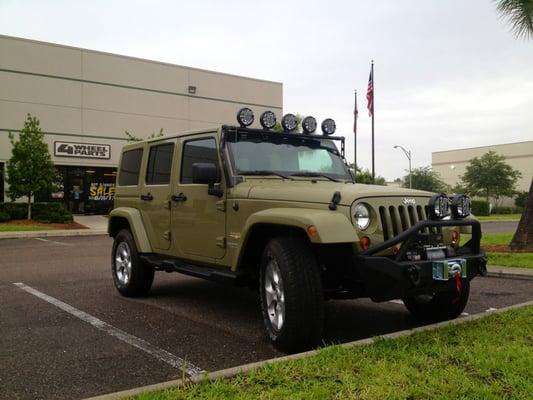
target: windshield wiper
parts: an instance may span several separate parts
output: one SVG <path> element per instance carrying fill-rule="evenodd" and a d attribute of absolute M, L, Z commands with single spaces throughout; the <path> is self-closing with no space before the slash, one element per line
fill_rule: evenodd
<path fill-rule="evenodd" d="M 269 170 L 246 170 L 244 171 L 239 171 L 238 174 L 239 175 L 262 176 L 264 176 L 273 175 L 278 176 L 284 179 L 294 180 L 291 177 L 280 173 Z"/>
<path fill-rule="evenodd" d="M 329 176 L 325 174 L 314 172 L 298 172 L 296 173 L 292 173 L 291 176 L 304 177 L 322 177 L 326 178 L 331 181 L 336 182 L 340 182 L 340 181 Z"/>

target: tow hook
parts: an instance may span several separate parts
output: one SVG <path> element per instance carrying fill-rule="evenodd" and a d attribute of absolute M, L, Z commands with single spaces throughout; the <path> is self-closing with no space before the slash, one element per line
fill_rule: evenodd
<path fill-rule="evenodd" d="M 406 270 L 407 275 L 412 284 L 416 287 L 420 285 L 421 284 L 420 273 L 420 267 L 419 267 L 415 265 L 409 265 Z"/>

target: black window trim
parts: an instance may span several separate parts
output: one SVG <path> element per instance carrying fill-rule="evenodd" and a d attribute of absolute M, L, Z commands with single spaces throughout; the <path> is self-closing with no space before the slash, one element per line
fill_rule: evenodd
<path fill-rule="evenodd" d="M 180 167 L 178 182 L 179 185 L 199 185 L 194 183 L 188 183 L 182 182 L 183 167 L 184 159 L 185 159 L 184 154 L 186 145 L 191 142 L 196 141 L 211 139 L 215 142 L 215 149 L 217 157 L 217 162 L 216 166 L 218 171 L 218 181 L 215 183 L 221 183 L 221 175 L 220 156 L 217 142 L 216 137 L 213 133 L 205 133 L 210 136 L 193 137 L 182 142 Z"/>
<path fill-rule="evenodd" d="M 118 172 L 118 178 L 116 181 L 116 186 L 119 187 L 131 187 L 138 186 L 141 175 L 142 166 L 143 158 L 145 153 L 144 151 L 144 147 L 134 147 L 136 148 L 129 149 L 122 152 L 121 157 L 120 164 L 117 170 Z M 120 179 L 122 174 L 122 167 L 125 153 L 133 152 L 134 151 L 140 151 L 141 155 L 139 165 L 139 169 L 137 173 L 138 174 L 137 178 L 137 182 L 132 184 L 128 184 L 124 185 L 120 183 Z"/>
<path fill-rule="evenodd" d="M 174 155 L 176 144 L 174 141 L 167 141 L 163 142 L 159 141 L 158 142 L 150 143 L 147 147 L 147 155 L 146 166 L 144 176 L 144 186 L 148 186 L 152 187 L 156 186 L 167 186 L 171 184 L 172 180 L 172 175 L 174 160 Z M 149 167 L 150 155 L 151 150 L 156 147 L 172 145 L 173 149 L 172 158 L 170 168 L 170 175 L 168 183 L 159 183 L 155 184 L 147 182 L 148 171 Z"/>

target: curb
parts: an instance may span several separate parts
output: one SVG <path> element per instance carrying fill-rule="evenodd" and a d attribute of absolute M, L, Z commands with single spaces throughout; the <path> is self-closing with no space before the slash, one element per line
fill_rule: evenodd
<path fill-rule="evenodd" d="M 87 400 L 112 400 L 121 399 L 147 393 L 190 384 L 196 384 L 205 381 L 209 381 L 234 377 L 238 374 L 245 373 L 269 364 L 304 358 L 317 354 L 321 349 L 285 356 L 247 364 L 222 370 L 216 371 L 187 378 L 178 379 L 131 389 L 84 399 Z M 475 314 L 450 321 L 446 321 L 419 327 L 377 336 L 342 344 L 341 347 L 345 348 L 357 346 L 368 345 L 383 339 L 392 339 L 412 335 L 419 332 L 435 330 L 444 327 L 458 325 L 468 322 L 484 318 L 491 315 L 505 312 L 510 310 L 529 306 L 533 306 L 533 301 L 518 304 L 502 308 L 494 311 Z"/>
<path fill-rule="evenodd" d="M 89 229 L 79 230 L 61 230 L 39 231 L 27 231 L 18 232 L 0 233 L 0 240 L 5 239 L 24 239 L 29 238 L 52 237 L 64 237 L 81 236 L 85 236 L 108 235 L 107 230 L 93 230 Z"/>
<path fill-rule="evenodd" d="M 529 280 L 533 280 L 533 269 L 523 268 L 504 267 L 496 266 L 487 266 L 487 277 L 500 278 L 514 279 Z"/>

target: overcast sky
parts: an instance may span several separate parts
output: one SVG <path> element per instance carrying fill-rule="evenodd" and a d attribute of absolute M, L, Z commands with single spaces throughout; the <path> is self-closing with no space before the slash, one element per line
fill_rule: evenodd
<path fill-rule="evenodd" d="M 42 1 L 0 0 L 0 33 L 248 76 L 284 82 L 284 111 L 316 116 L 319 121 L 330 116 L 337 121 L 338 131 L 347 137 L 347 158 L 353 161 L 353 93 L 356 88 L 359 94 L 358 164 L 370 168 L 370 119 L 366 111 L 366 89 L 371 58 L 375 60 L 375 106 L 376 172 L 390 180 L 402 175 L 408 164 L 403 153 L 391 147 L 396 143 L 412 149 L 414 166 L 430 165 L 432 151 L 529 140 L 533 140 L 533 41 L 516 40 L 499 17 L 492 0 L 402 1 L 359 0 L 355 1 L 180 1 Z"/>

